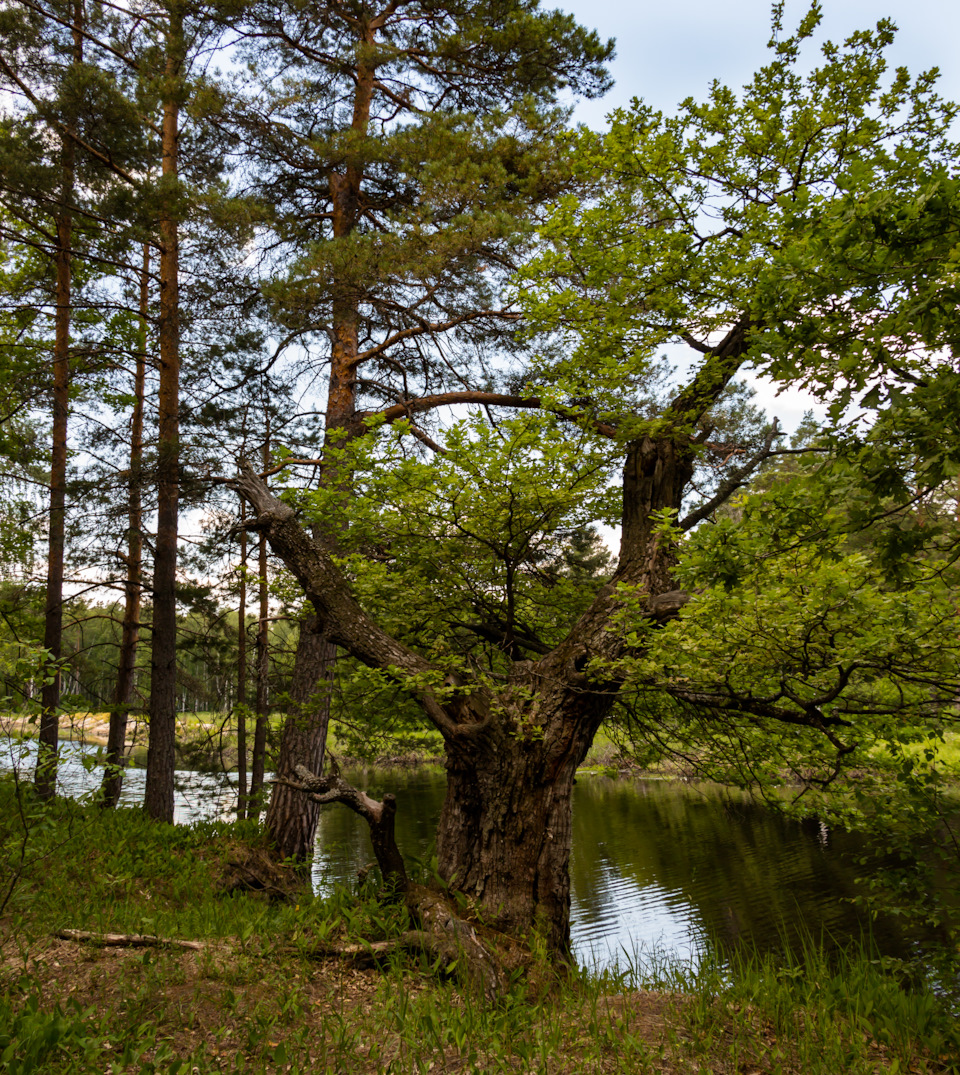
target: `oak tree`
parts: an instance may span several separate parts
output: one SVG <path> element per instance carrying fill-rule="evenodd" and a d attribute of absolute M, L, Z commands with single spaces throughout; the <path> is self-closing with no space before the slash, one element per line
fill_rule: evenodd
<path fill-rule="evenodd" d="M 557 951 L 568 946 L 571 794 L 576 769 L 625 682 L 624 661 L 646 629 L 672 621 L 691 599 L 678 584 L 673 527 L 692 527 L 734 491 L 771 444 L 736 464 L 708 503 L 683 515 L 709 411 L 740 369 L 751 363 L 785 382 L 815 384 L 837 393 L 837 413 L 862 390 L 875 390 L 874 404 L 917 380 L 939 384 L 952 367 L 935 348 L 950 348 L 954 322 L 942 312 L 953 283 L 948 266 L 956 238 L 955 217 L 927 217 L 931 190 L 942 190 L 954 151 L 947 133 L 954 110 L 935 98 L 932 76 L 885 75 L 884 49 L 894 33 L 889 23 L 823 48 L 823 62 L 804 74 L 801 48 L 815 31 L 819 13 L 814 7 L 793 36 L 783 36 L 777 8 L 770 61 L 739 94 L 715 84 L 706 103 L 686 102 L 677 117 L 664 117 L 641 104 L 616 115 L 606 136 L 581 133 L 570 143 L 579 170 L 606 188 L 593 201 L 566 197 L 542 233 L 546 249 L 524 274 L 522 301 L 532 326 L 561 335 L 567 356 L 549 352 L 527 370 L 526 400 L 562 412 L 619 445 L 622 459 L 621 545 L 616 573 L 547 653 L 513 660 L 505 677 L 446 664 L 436 647 L 405 643 L 371 618 L 327 544 L 304 529 L 291 506 L 276 497 L 248 467 L 233 484 L 254 507 L 256 523 L 309 597 L 326 638 L 411 692 L 444 739 L 448 787 L 436 837 L 440 875 L 502 929 L 517 933 L 537 926 Z M 836 733 L 846 719 L 832 709 L 844 686 L 833 696 L 779 695 L 759 713 L 739 697 L 730 705 L 750 719 L 820 734 L 840 758 L 847 745 Z M 642 407 L 644 380 L 666 343 L 687 344 L 691 369 L 654 415 Z M 919 270 L 902 238 L 914 227 L 940 229 L 949 220 L 932 261 Z M 725 708 L 713 697 L 686 699 L 709 715 Z M 913 319 L 918 296 L 942 316 Z M 386 813 L 371 812 L 371 825 L 380 826 Z M 668 674 L 659 685 L 662 694 L 673 689 Z"/>

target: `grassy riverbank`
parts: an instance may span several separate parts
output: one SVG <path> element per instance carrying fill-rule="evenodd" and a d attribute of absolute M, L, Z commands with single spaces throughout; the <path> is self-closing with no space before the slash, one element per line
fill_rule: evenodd
<path fill-rule="evenodd" d="M 259 839 L 254 828 L 210 825 L 170 828 L 148 824 L 136 810 L 107 814 L 65 802 L 46 810 L 30 803 L 28 788 L 18 802 L 10 779 L 0 781 L 0 900 L 8 900 L 0 920 L 0 1069 L 14 1073 L 193 1072 L 534 1072 L 791 1073 L 944 1072 L 960 1051 L 953 1019 L 930 992 L 908 990 L 866 953 L 851 953 L 842 966 L 831 966 L 811 951 L 781 965 L 746 961 L 735 975 L 714 965 L 692 971 L 655 962 L 620 975 L 562 977 L 548 964 L 513 986 L 500 1005 L 487 1004 L 426 963 L 396 962 L 364 968 L 319 954 L 325 944 L 386 938 L 403 928 L 400 912 L 352 892 L 322 901 L 302 892 L 292 903 L 242 891 L 226 894 Z M 196 942 L 196 947 L 101 947 L 55 936 L 62 930 L 139 934 Z"/>

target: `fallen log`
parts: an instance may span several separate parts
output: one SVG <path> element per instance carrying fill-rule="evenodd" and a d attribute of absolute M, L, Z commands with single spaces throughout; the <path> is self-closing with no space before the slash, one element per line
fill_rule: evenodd
<path fill-rule="evenodd" d="M 96 933 L 82 930 L 70 929 L 63 929 L 54 934 L 57 938 L 82 943 L 88 943 L 103 947 L 132 947 L 136 948 L 155 947 L 176 948 L 199 951 L 211 947 L 204 942 L 139 934 Z"/>

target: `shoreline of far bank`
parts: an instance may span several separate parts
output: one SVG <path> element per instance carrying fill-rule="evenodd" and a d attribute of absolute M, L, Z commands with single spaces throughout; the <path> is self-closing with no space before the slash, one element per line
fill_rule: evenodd
<path fill-rule="evenodd" d="M 178 715 L 177 770 L 183 772 L 236 774 L 236 733 L 226 728 L 231 715 L 184 713 Z M 665 757 L 650 765 L 631 758 L 613 738 L 601 730 L 578 769 L 578 777 L 601 776 L 616 779 L 677 781 L 682 783 L 717 782 L 697 766 L 697 759 Z M 354 770 L 435 772 L 445 769 L 440 733 L 419 733 L 420 746 L 361 756 L 351 753 L 349 742 L 340 742 L 334 729 L 327 751 L 341 767 Z M 82 712 L 61 715 L 60 741 L 106 750 L 109 727 L 109 712 Z M 130 716 L 125 751 L 125 766 L 145 769 L 148 744 L 148 728 L 145 716 Z M 960 794 L 960 733 L 948 735 L 940 746 L 938 762 L 946 773 L 946 783 Z M 36 739 L 38 717 L 0 714 L 0 734 L 19 740 Z M 795 773 L 783 773 L 779 784 L 785 787 L 802 786 Z M 855 781 L 867 776 L 867 769 L 851 769 L 847 775 Z M 284 717 L 276 712 L 270 719 L 278 732 Z M 268 744 L 267 769 L 274 768 L 271 748 Z"/>

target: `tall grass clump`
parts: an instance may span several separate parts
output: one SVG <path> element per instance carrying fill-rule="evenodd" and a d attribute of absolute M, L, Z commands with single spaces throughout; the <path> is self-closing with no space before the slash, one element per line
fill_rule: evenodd
<path fill-rule="evenodd" d="M 957 995 L 941 988 L 944 980 L 918 974 L 916 965 L 882 956 L 869 936 L 844 947 L 819 943 L 808 935 L 793 945 L 785 938 L 778 953 L 759 953 L 743 947 L 727 952 L 709 948 L 692 958 L 680 960 L 655 947 L 626 953 L 617 967 L 596 977 L 604 989 L 646 989 L 670 996 L 675 1023 L 667 1038 L 671 1044 L 702 1064 L 700 1071 L 756 1070 L 811 1075 L 884 1071 L 960 1072 L 960 1021 L 957 1017 Z"/>

